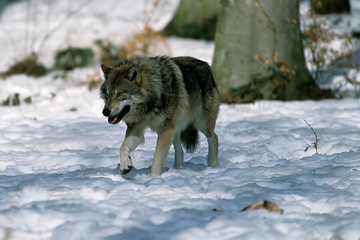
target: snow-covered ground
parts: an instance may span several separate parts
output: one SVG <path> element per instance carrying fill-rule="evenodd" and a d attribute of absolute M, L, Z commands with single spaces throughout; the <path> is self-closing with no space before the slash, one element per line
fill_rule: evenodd
<path fill-rule="evenodd" d="M 161 239 L 209 239 L 329 239 L 360 240 L 360 101 L 355 99 L 291 102 L 261 101 L 254 104 L 222 105 L 216 128 L 219 139 L 219 152 L 220 168 L 206 168 L 207 140 L 201 135 L 199 148 L 193 154 L 186 154 L 183 169 L 172 169 L 174 158 L 174 149 L 170 150 L 165 172 L 158 178 L 150 178 L 149 173 L 156 141 L 156 134 L 150 131 L 145 134 L 145 144 L 139 146 L 132 156 L 135 168 L 127 175 L 119 175 L 119 147 L 124 137 L 125 127 L 124 123 L 115 126 L 107 124 L 107 119 L 101 116 L 102 104 L 97 90 L 88 91 L 86 86 L 79 86 L 77 82 L 85 80 L 87 75 L 99 71 L 98 66 L 72 71 L 66 79 L 55 78 L 56 72 L 38 79 L 17 75 L 0 81 L 0 100 L 4 100 L 10 94 L 19 93 L 22 104 L 18 106 L 0 106 L 0 239 Z M 172 38 L 169 42 L 173 55 L 192 55 L 211 62 L 214 45 L 210 43 Z M 129 18 L 139 19 L 144 8 L 142 4 L 133 8 L 133 1 L 100 1 L 93 0 L 88 10 L 103 19 L 107 7 Z M 264 210 L 238 212 L 246 206 L 261 199 L 271 200 L 285 211 L 282 215 Z M 25 3 L 21 2 L 2 12 L 0 26 L 8 25 L 11 17 L 19 16 L 16 27 L 21 27 L 21 12 Z M 0 35 L 0 44 L 4 53 L 0 58 L 2 71 L 10 64 L 14 56 L 8 41 Z M 92 37 L 109 37 L 116 33 L 113 21 L 105 21 L 111 30 L 107 31 L 102 28 L 97 33 L 85 34 L 90 45 Z M 70 34 L 66 25 L 58 37 L 67 35 L 70 42 L 80 40 L 82 35 Z M 87 28 L 98 28 L 83 8 Z M 312 144 L 316 138 L 304 120 L 310 124 L 319 138 L 317 154 Z M 166 4 L 166 12 L 172 12 L 177 2 Z M 60 47 L 53 38 L 49 43 L 49 50 Z M 56 1 L 54 11 L 67 8 Z M 23 98 L 32 96 L 33 104 L 24 103 Z M 75 22 L 69 18 L 69 27 L 76 28 Z M 42 59 L 50 59 L 52 55 L 46 53 Z M 76 21 L 84 25 L 80 17 Z M 119 24 L 119 29 L 127 28 Z M 21 33 L 14 31 L 13 36 Z M 77 1 L 60 1 L 68 3 Z"/>

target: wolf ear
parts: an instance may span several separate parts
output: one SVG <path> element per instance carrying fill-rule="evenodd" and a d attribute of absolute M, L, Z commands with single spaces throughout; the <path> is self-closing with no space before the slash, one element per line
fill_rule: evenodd
<path fill-rule="evenodd" d="M 131 81 L 135 81 L 136 83 L 136 84 L 140 85 L 141 83 L 141 77 L 136 67 L 131 67 L 128 72 L 128 79 Z"/>
<path fill-rule="evenodd" d="M 101 68 L 104 74 L 107 75 L 108 75 L 112 68 L 104 64 L 101 64 Z"/>

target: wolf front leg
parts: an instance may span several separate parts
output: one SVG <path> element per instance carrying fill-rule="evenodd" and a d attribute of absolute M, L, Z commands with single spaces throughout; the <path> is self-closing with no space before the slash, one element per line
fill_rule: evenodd
<path fill-rule="evenodd" d="M 158 133 L 158 137 L 157 144 L 153 161 L 150 174 L 152 178 L 160 175 L 165 164 L 166 159 L 168 152 L 173 140 L 174 134 L 174 128 L 170 128 Z"/>
<path fill-rule="evenodd" d="M 135 150 L 138 145 L 144 142 L 144 131 L 145 127 L 141 125 L 137 124 L 135 125 L 128 125 L 128 127 L 126 131 L 126 136 L 120 148 L 120 173 L 123 174 L 130 172 L 133 167 L 132 162 L 130 155 L 131 152 Z"/>

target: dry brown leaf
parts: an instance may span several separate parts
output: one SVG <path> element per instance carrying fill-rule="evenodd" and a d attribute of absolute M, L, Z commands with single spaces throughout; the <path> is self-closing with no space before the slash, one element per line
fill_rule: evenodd
<path fill-rule="evenodd" d="M 284 210 L 282 209 L 276 204 L 270 201 L 266 200 L 262 200 L 255 202 L 239 211 L 242 212 L 248 210 L 252 210 L 265 209 L 269 211 L 270 212 L 276 212 L 282 214 L 284 213 Z"/>

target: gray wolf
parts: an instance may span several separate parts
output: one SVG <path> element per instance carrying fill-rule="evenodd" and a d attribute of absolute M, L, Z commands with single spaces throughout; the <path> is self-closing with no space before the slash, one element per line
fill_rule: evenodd
<path fill-rule="evenodd" d="M 173 144 L 175 151 L 174 168 L 181 168 L 183 161 L 183 154 L 182 143 L 188 151 L 195 150 L 198 140 L 198 131 L 202 132 L 207 138 L 208 144 L 208 155 L 207 162 L 209 167 L 219 167 L 218 152 L 218 138 L 214 131 L 219 108 L 219 94 L 209 65 L 201 60 L 190 57 L 178 57 L 172 58 L 165 56 L 156 57 L 139 57 L 128 59 L 113 66 L 101 65 L 105 80 L 100 88 L 100 97 L 106 102 L 102 112 L 108 119 L 108 124 L 116 124 L 123 120 L 127 124 L 126 136 L 120 148 L 120 173 L 127 174 L 133 166 L 130 154 L 139 144 L 144 142 L 144 130 L 149 127 L 158 134 L 157 143 L 150 173 L 152 177 L 160 175 L 164 166 L 170 146 Z"/>

